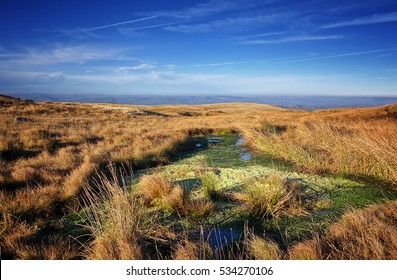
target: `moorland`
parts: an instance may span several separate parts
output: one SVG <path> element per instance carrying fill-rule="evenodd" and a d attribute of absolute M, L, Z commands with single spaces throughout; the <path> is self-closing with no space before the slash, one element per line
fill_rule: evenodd
<path fill-rule="evenodd" d="M 218 104 L 142 106 L 135 105 L 37 102 L 1 95 L 0 101 L 0 259 L 271 259 L 397 259 L 397 104 L 370 108 L 306 110 L 289 110 L 268 105 L 251 103 L 222 103 Z"/>

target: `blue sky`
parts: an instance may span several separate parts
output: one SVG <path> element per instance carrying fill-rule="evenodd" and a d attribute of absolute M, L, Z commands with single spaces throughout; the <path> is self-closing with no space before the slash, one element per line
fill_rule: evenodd
<path fill-rule="evenodd" d="M 397 95 L 397 2 L 393 0 L 321 0 L 317 1 L 261 0 L 156 1 L 152 0 L 138 1 L 117 0 L 105 1 L 1 0 L 0 8 L 0 93 L 39 93 L 158 94 L 279 94 L 348 95 Z"/>

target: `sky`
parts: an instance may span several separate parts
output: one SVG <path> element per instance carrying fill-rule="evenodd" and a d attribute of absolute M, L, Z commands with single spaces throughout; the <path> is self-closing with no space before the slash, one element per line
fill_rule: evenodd
<path fill-rule="evenodd" d="M 354 95 L 397 96 L 397 0 L 317 0 L 213 0 L 199 1 L 109 0 L 60 1 L 46 0 L 0 0 L 0 93 L 110 94 L 221 94 L 247 95 L 258 94 L 302 95 Z"/>

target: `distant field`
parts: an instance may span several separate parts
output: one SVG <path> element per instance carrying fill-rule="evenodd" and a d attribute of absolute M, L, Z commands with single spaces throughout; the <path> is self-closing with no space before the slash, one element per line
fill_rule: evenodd
<path fill-rule="evenodd" d="M 397 259 L 397 104 L 371 108 L 317 110 L 312 112 L 301 110 L 289 110 L 269 105 L 242 102 L 199 105 L 176 105 L 146 106 L 140 105 L 33 102 L 0 95 L 0 259 Z M 223 244 L 213 244 L 216 238 L 223 240 Z"/>
<path fill-rule="evenodd" d="M 291 109 L 300 109 L 311 110 L 329 108 L 369 107 L 381 106 L 397 102 L 397 96 L 338 96 L 310 95 L 306 96 L 302 95 L 258 95 L 188 95 L 122 95 L 88 94 L 34 94 L 21 93 L 13 95 L 25 99 L 31 99 L 35 101 L 68 102 L 102 103 L 148 105 L 185 104 L 209 104 L 218 103 L 241 102 L 269 104 Z"/>

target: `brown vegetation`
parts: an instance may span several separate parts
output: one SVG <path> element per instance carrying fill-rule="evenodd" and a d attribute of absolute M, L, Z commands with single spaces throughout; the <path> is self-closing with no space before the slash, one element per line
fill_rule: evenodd
<path fill-rule="evenodd" d="M 372 177 L 393 184 L 397 184 L 397 124 L 394 114 L 396 106 L 367 109 L 324 110 L 312 112 L 288 111 L 265 105 L 236 103 L 189 106 L 139 106 L 67 103 L 36 103 L 0 97 L 0 250 L 2 258 L 27 259 L 138 259 L 145 258 L 206 259 L 214 257 L 214 253 L 207 243 L 185 236 L 178 236 L 171 230 L 163 227 L 147 216 L 148 208 L 153 206 L 176 215 L 187 216 L 194 220 L 205 218 L 216 208 L 215 203 L 228 196 L 219 192 L 210 177 L 207 181 L 207 198 L 187 199 L 182 187 L 155 175 L 143 175 L 136 193 L 127 193 L 117 177 L 98 176 L 101 170 L 108 170 L 106 166 L 128 162 L 133 169 L 166 163 L 177 149 L 181 149 L 189 136 L 198 134 L 242 132 L 249 144 L 257 150 L 292 162 L 301 170 L 316 173 L 337 173 Z M 396 223 L 397 203 L 390 203 L 346 214 L 321 236 L 295 244 L 283 252 L 274 241 L 251 235 L 245 240 L 244 254 L 224 254 L 234 258 L 349 259 L 397 259 Z M 274 203 L 257 205 L 259 194 L 249 188 L 245 194 L 236 193 L 233 197 L 262 217 L 271 217 L 288 210 L 300 210 L 298 187 L 282 183 Z M 70 239 L 65 217 L 80 214 L 87 231 L 75 233 Z M 156 255 L 154 243 L 171 248 L 166 256 Z"/>
<path fill-rule="evenodd" d="M 264 119 L 261 129 L 244 129 L 244 135 L 251 146 L 264 153 L 292 162 L 301 170 L 314 173 L 337 173 L 349 175 L 367 176 L 397 184 L 397 125 L 395 118 L 391 117 L 389 111 L 397 105 L 370 109 L 353 109 L 321 110 L 313 112 L 285 112 L 281 118 L 279 114 L 274 114 Z"/>
<path fill-rule="evenodd" d="M 96 171 L 110 162 L 131 162 L 135 168 L 166 162 L 168 157 L 191 135 L 218 131 L 223 133 L 238 130 L 239 126 L 245 123 L 255 123 L 258 119 L 255 113 L 264 114 L 269 111 L 277 111 L 281 109 L 265 105 L 243 104 L 188 106 L 170 106 L 156 107 L 67 103 L 34 103 L 2 96 L 0 115 L 0 204 L 2 208 L 1 222 L 2 228 L 0 237 L 2 254 L 8 258 L 18 257 L 24 248 L 29 251 L 33 243 L 36 252 L 43 246 L 37 246 L 38 238 L 37 228 L 46 227 L 40 220 L 49 218 L 57 219 L 71 207 L 75 209 L 75 199 L 79 197 L 84 186 L 96 173 Z M 180 208 L 181 189 L 176 188 L 162 201 L 172 209 Z M 202 207 L 205 214 L 212 207 L 205 203 L 193 202 L 191 208 Z M 29 238 L 16 238 L 15 235 L 28 235 Z M 189 116 L 183 112 L 194 112 L 194 118 Z M 137 114 L 136 112 L 155 112 L 152 114 Z M 19 247 L 17 256 L 16 243 Z M 101 243 L 99 238 L 95 244 Z M 103 245 L 94 245 L 98 248 Z"/>
<path fill-rule="evenodd" d="M 376 205 L 364 210 L 355 210 L 343 215 L 339 221 L 329 226 L 323 236 L 299 243 L 293 246 L 289 250 L 289 258 L 294 259 L 328 259 L 355 260 L 359 259 L 368 260 L 395 260 L 397 256 L 397 201 L 392 201 L 382 205 Z"/>
<path fill-rule="evenodd" d="M 297 214 L 304 213 L 303 205 L 302 205 L 300 197 L 301 192 L 301 188 L 299 184 L 295 182 L 286 182 L 281 176 L 273 175 L 268 177 L 253 181 L 248 183 L 245 189 L 245 196 L 242 197 L 242 201 L 250 213 L 261 218 L 265 218 L 279 215 L 280 213 Z"/>

